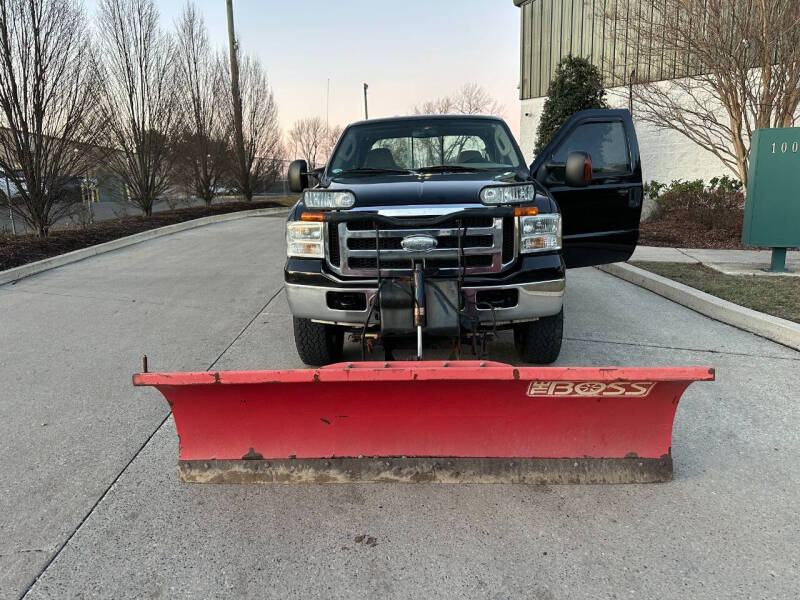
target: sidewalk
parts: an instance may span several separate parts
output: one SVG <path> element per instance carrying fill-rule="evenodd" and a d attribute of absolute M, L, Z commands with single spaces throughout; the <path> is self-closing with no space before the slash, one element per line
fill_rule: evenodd
<path fill-rule="evenodd" d="M 650 262 L 700 263 L 726 274 L 734 275 L 751 274 L 768 275 L 760 269 L 769 266 L 771 253 L 769 250 L 735 250 L 713 249 L 686 249 L 645 246 L 638 246 L 629 262 L 637 261 Z M 788 251 L 786 265 L 796 275 L 800 274 L 800 251 Z"/>

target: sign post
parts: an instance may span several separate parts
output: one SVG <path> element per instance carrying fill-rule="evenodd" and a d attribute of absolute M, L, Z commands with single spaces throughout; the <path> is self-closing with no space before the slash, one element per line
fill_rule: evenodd
<path fill-rule="evenodd" d="M 800 246 L 800 128 L 770 128 L 755 131 L 752 139 L 742 239 L 744 245 L 772 248 L 771 263 L 768 272 L 782 273 L 789 272 L 786 268 L 786 248 Z"/>

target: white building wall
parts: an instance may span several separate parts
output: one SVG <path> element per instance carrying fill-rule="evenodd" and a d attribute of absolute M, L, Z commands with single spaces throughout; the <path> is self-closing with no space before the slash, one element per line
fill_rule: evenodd
<path fill-rule="evenodd" d="M 676 131 L 667 129 L 659 129 L 650 124 L 636 121 L 636 105 L 634 104 L 634 122 L 642 160 L 643 180 L 668 183 L 676 179 L 690 180 L 701 179 L 708 182 L 711 178 L 725 174 L 739 178 L 732 172 L 715 156 Z M 533 161 L 536 133 L 546 97 L 525 100 L 521 101 L 520 132 L 520 146 L 528 162 Z M 615 108 L 627 108 L 627 91 L 620 88 L 609 90 L 608 103 Z"/>

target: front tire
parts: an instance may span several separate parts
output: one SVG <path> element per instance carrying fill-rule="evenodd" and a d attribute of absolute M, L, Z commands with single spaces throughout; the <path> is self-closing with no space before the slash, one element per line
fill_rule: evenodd
<path fill-rule="evenodd" d="M 309 319 L 294 317 L 293 322 L 295 343 L 299 356 L 304 363 L 311 366 L 322 366 L 338 362 L 342 359 L 344 336 L 344 330 L 340 327 L 313 322 Z"/>
<path fill-rule="evenodd" d="M 558 358 L 561 349 L 563 333 L 563 308 L 557 315 L 542 317 L 532 322 L 518 324 L 514 326 L 514 336 L 515 346 L 520 357 L 524 362 L 536 364 L 548 364 L 553 362 Z"/>

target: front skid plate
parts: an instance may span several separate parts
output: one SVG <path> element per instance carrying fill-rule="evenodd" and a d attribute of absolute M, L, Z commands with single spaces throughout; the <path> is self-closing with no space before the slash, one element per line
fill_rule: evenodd
<path fill-rule="evenodd" d="M 178 473 L 181 481 L 199 483 L 378 483 L 382 482 L 403 483 L 489 483 L 548 484 L 582 484 L 649 483 L 664 482 L 672 479 L 673 467 L 671 455 L 658 458 L 523 458 L 357 458 L 242 460 L 179 460 Z"/>

